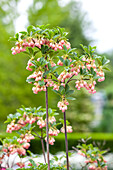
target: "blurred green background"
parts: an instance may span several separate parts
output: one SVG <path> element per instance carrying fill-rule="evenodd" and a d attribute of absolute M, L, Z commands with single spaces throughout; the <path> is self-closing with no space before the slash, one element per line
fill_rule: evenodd
<path fill-rule="evenodd" d="M 6 126 L 2 123 L 6 120 L 7 114 L 15 112 L 17 108 L 21 107 L 21 105 L 25 105 L 27 107 L 31 106 L 32 107 L 41 105 L 45 108 L 44 99 L 44 93 L 42 92 L 37 95 L 32 93 L 32 86 L 26 82 L 26 77 L 31 73 L 25 69 L 27 63 L 28 57 L 23 54 L 12 55 L 10 50 L 13 44 L 8 42 L 9 37 L 14 35 L 15 31 L 15 24 L 16 18 L 20 15 L 17 12 L 17 7 L 20 0 L 1 0 L 0 3 L 0 65 L 0 127 L 1 133 L 5 132 Z M 81 4 L 77 1 L 71 1 L 66 5 L 61 5 L 59 0 L 33 0 L 33 4 L 29 8 L 27 11 L 29 24 L 35 25 L 39 24 L 50 24 L 50 27 L 57 26 L 64 27 L 69 33 L 68 37 L 73 47 L 81 48 L 79 44 L 89 45 L 94 39 L 88 39 L 85 34 L 86 30 L 90 30 L 93 29 L 91 21 L 90 22 L 85 20 L 86 13 L 81 10 Z M 96 91 L 104 90 L 106 96 L 106 100 L 104 105 L 103 114 L 101 120 L 99 124 L 93 127 L 91 123 L 95 119 L 94 112 L 95 108 L 92 103 L 91 96 L 86 90 L 76 91 L 74 95 L 78 100 L 72 101 L 67 112 L 67 118 L 71 123 L 75 132 L 106 132 L 113 133 L 113 114 L 112 116 L 113 110 L 113 66 L 112 68 L 113 62 L 112 52 L 101 55 L 106 55 L 111 61 L 110 66 L 111 72 L 106 72 L 106 79 L 104 82 L 97 84 Z M 59 98 L 49 89 L 49 107 L 56 108 Z M 60 113 L 61 118 L 62 117 L 62 113 Z M 71 85 L 74 87 L 74 84 Z"/>

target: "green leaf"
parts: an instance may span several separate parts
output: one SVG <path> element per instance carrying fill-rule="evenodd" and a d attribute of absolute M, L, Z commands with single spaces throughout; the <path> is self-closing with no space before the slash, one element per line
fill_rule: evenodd
<path fill-rule="evenodd" d="M 36 62 L 34 60 L 30 60 L 32 61 L 30 62 L 36 66 Z"/>
<path fill-rule="evenodd" d="M 33 54 L 33 49 L 32 48 L 28 48 L 29 52 L 29 53 Z"/>
<path fill-rule="evenodd" d="M 111 71 L 108 67 L 104 66 L 101 68 L 108 71 Z"/>
<path fill-rule="evenodd" d="M 56 156 L 54 156 L 55 161 L 58 161 L 58 157 Z"/>
<path fill-rule="evenodd" d="M 0 152 L 2 150 L 3 146 L 1 144 L 0 147 Z"/>
<path fill-rule="evenodd" d="M 14 116 L 14 118 L 18 119 L 21 115 L 18 111 Z"/>
<path fill-rule="evenodd" d="M 96 58 L 96 59 L 98 63 L 100 67 L 102 64 L 101 60 L 98 58 Z"/>
<path fill-rule="evenodd" d="M 86 69 L 82 69 L 83 74 L 84 74 L 88 73 L 86 71 Z"/>
<path fill-rule="evenodd" d="M 20 135 L 21 135 L 21 134 L 18 130 L 16 133 Z"/>
<path fill-rule="evenodd" d="M 27 27 L 27 31 L 29 35 L 31 31 L 34 31 L 34 26 L 31 25 Z"/>
<path fill-rule="evenodd" d="M 48 70 L 47 71 L 43 73 L 43 77 L 46 77 L 44 76 L 48 74 L 52 71 Z"/>
<path fill-rule="evenodd" d="M 52 72 L 58 68 L 58 66 L 55 66 L 51 68 Z"/>
<path fill-rule="evenodd" d="M 66 95 L 70 95 L 74 93 L 74 90 L 70 90 L 66 92 Z"/>
<path fill-rule="evenodd" d="M 30 163 L 36 168 L 37 168 L 37 166 L 35 162 L 31 159 L 29 159 Z"/>
<path fill-rule="evenodd" d="M 44 86 L 45 84 L 45 82 L 40 80 L 38 82 L 40 86 Z"/>
<path fill-rule="evenodd" d="M 22 31 L 18 33 L 20 33 L 26 35 L 27 35 L 27 32 L 26 31 Z"/>
<path fill-rule="evenodd" d="M 59 88 L 59 92 L 62 93 L 63 90 L 65 90 L 64 86 L 60 86 Z"/>
<path fill-rule="evenodd" d="M 23 51 L 23 53 L 30 55 L 30 53 L 26 51 Z"/>
<path fill-rule="evenodd" d="M 71 100 L 76 100 L 76 98 L 70 97 L 66 97 L 66 99 Z"/>
<path fill-rule="evenodd" d="M 59 121 L 63 124 L 64 124 L 64 120 L 60 118 Z"/>
<path fill-rule="evenodd" d="M 102 65 L 105 65 L 109 63 L 111 61 L 109 60 L 104 57 L 102 59 Z"/>
<path fill-rule="evenodd" d="M 65 90 L 66 92 L 69 91 L 69 87 L 70 88 L 68 84 L 65 85 Z"/>
<path fill-rule="evenodd" d="M 31 79 L 27 79 L 26 82 L 33 82 L 34 84 L 35 80 L 34 78 L 29 78 Z"/>
<path fill-rule="evenodd" d="M 64 59 L 62 57 L 58 56 L 58 58 L 62 61 L 60 62 L 64 62 Z"/>
<path fill-rule="evenodd" d="M 65 59 L 63 63 L 67 66 L 71 65 L 70 64 L 70 60 L 66 59 L 66 61 Z"/>
<path fill-rule="evenodd" d="M 49 70 L 51 70 L 51 68 L 52 68 L 50 63 L 47 64 Z"/>
<path fill-rule="evenodd" d="M 82 76 L 83 72 L 83 71 L 81 67 L 80 68 L 80 73 Z"/>
<path fill-rule="evenodd" d="M 15 36 L 15 37 L 18 42 L 19 37 L 19 33 L 16 33 Z"/>
<path fill-rule="evenodd" d="M 39 51 L 38 49 L 38 51 L 34 51 L 34 56 L 41 51 Z"/>
<path fill-rule="evenodd" d="M 62 35 L 58 34 L 54 36 L 53 35 L 53 39 L 57 39 Z"/>
<path fill-rule="evenodd" d="M 13 114 L 10 114 L 6 117 L 9 118 L 13 119 Z"/>
<path fill-rule="evenodd" d="M 92 79 L 96 79 L 95 80 L 103 77 L 99 76 L 96 76 Z"/>
<path fill-rule="evenodd" d="M 61 95 L 61 93 L 59 91 L 51 89 L 53 90 L 51 91 L 53 91 L 57 94 Z"/>
<path fill-rule="evenodd" d="M 90 68 L 91 71 L 91 74 L 94 75 L 94 70 L 91 66 L 91 70 Z"/>
<path fill-rule="evenodd" d="M 43 54 L 47 53 L 45 52 L 50 48 L 48 46 L 42 45 L 41 46 L 42 55 Z"/>
<path fill-rule="evenodd" d="M 54 72 L 55 75 L 58 79 L 59 75 L 57 72 Z"/>
<path fill-rule="evenodd" d="M 72 49 L 68 49 L 68 54 L 70 53 L 74 54 L 71 52 L 75 52 L 76 48 L 70 48 Z"/>
<path fill-rule="evenodd" d="M 8 41 L 17 41 L 15 37 L 10 37 Z"/>
<path fill-rule="evenodd" d="M 41 65 L 46 64 L 46 59 L 45 61 L 44 57 L 41 57 L 39 61 Z"/>
<path fill-rule="evenodd" d="M 87 47 L 82 45 L 81 43 L 80 45 L 87 54 L 88 52 L 88 48 Z"/>
<path fill-rule="evenodd" d="M 20 37 L 22 40 L 26 38 L 26 36 L 25 35 L 21 35 Z"/>
<path fill-rule="evenodd" d="M 67 48 L 64 44 L 63 47 L 66 52 L 67 50 Z"/>
<path fill-rule="evenodd" d="M 52 109 L 50 107 L 48 110 L 49 115 L 50 114 L 52 113 Z"/>

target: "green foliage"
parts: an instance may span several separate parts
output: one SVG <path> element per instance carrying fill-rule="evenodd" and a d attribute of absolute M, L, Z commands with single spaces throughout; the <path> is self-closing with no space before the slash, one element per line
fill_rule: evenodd
<path fill-rule="evenodd" d="M 109 104 L 107 104 L 104 108 L 102 118 L 100 123 L 97 127 L 92 130 L 96 132 L 102 131 L 100 132 L 112 133 L 113 131 L 113 123 L 112 125 L 113 119 L 113 106 Z"/>
<path fill-rule="evenodd" d="M 91 165 L 96 168 L 102 168 L 107 166 L 107 165 L 104 159 L 103 154 L 107 153 L 105 152 L 107 151 L 101 151 L 96 145 L 96 147 L 92 145 L 94 144 L 89 143 L 91 144 L 86 144 L 86 142 L 88 142 L 83 139 L 81 139 L 84 143 L 80 145 L 77 145 L 78 150 L 79 148 L 78 152 L 79 154 L 86 157 L 86 160 L 87 162 L 84 167 L 89 167 L 89 170 Z"/>
<path fill-rule="evenodd" d="M 73 128 L 74 131 L 76 132 L 80 131 L 78 132 L 88 132 L 90 129 L 90 123 L 93 119 L 93 108 L 92 104 L 90 100 L 89 94 L 83 89 L 79 90 L 81 91 L 76 91 L 76 95 L 71 95 L 76 98 L 76 101 L 71 101 L 69 108 L 69 110 L 67 110 L 67 118 L 71 124 Z M 73 82 L 72 84 L 72 88 L 74 86 Z"/>
<path fill-rule="evenodd" d="M 17 18 L 18 13 L 17 12 L 17 8 L 16 8 L 19 1 L 20 0 L 1 0 L 0 3 L 0 22 L 1 22 L 0 26 L 1 28 L 3 24 L 4 30 L 5 31 L 11 34 L 12 33 L 14 33 L 14 24 L 13 20 Z M 2 36 L 2 33 L 1 34 Z"/>
<path fill-rule="evenodd" d="M 28 168 L 19 168 L 17 170 L 21 170 L 22 169 L 22 170 L 47 170 L 47 168 L 48 166 L 47 163 L 45 164 L 43 163 L 39 163 L 37 167 L 36 163 L 32 159 L 29 159 L 30 163 L 32 164 L 32 166 L 30 164 Z M 66 170 L 66 168 L 63 165 L 58 165 L 58 164 L 56 165 L 54 164 L 54 160 L 52 160 L 50 161 L 50 170 Z M 55 157 L 56 158 L 56 157 Z M 56 160 L 56 159 L 55 159 Z M 57 160 L 58 161 L 58 160 Z"/>

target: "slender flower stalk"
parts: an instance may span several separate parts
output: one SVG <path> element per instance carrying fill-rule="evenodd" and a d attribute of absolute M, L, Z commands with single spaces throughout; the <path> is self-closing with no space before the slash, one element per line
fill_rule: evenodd
<path fill-rule="evenodd" d="M 68 151 L 68 143 L 67 136 L 66 123 L 66 110 L 64 113 L 64 123 L 65 135 L 65 139 L 66 153 L 66 158 L 67 166 L 67 170 L 69 170 L 69 164 Z"/>
<path fill-rule="evenodd" d="M 46 163 L 46 159 L 44 146 L 43 137 L 43 130 L 41 128 L 41 141 L 43 154 L 45 163 Z"/>
<path fill-rule="evenodd" d="M 47 141 L 46 145 L 47 147 L 47 160 L 48 166 L 48 170 L 50 170 L 50 166 L 49 153 L 49 135 L 48 131 L 49 133 L 48 120 L 48 89 L 46 86 L 46 93 L 45 91 L 46 97 L 46 129 Z"/>
<path fill-rule="evenodd" d="M 41 142 L 43 154 L 45 163 L 46 163 L 46 161 L 45 152 L 43 139 L 44 139 L 43 135 L 43 131 L 41 127 L 41 137 L 34 129 L 33 132 L 35 132 L 36 135 L 33 136 L 36 136 L 41 139 Z"/>

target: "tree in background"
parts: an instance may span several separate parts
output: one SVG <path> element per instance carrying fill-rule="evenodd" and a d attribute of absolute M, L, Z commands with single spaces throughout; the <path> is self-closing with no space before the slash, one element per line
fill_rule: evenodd
<path fill-rule="evenodd" d="M 19 1 L 20 0 L 1 0 L 0 3 L 0 15 L 1 27 L 3 24 L 3 26 L 6 31 L 7 32 L 13 35 L 14 33 L 14 21 L 18 15 L 17 10 L 17 5 Z M 6 39 L 5 39 L 6 41 L 8 40 Z"/>
<path fill-rule="evenodd" d="M 42 0 L 44 1 L 37 0 L 33 0 L 33 4 L 28 11 L 29 16 L 28 17 L 29 21 L 31 25 L 50 24 L 50 27 L 56 26 L 58 25 L 62 27 L 65 27 L 66 31 L 72 32 L 68 35 L 68 37 L 72 45 L 72 47 L 78 47 L 78 44 L 84 43 L 82 44 L 87 45 L 92 41 L 87 39 L 84 33 L 88 28 L 90 25 L 89 23 L 85 21 L 85 15 L 87 14 L 82 11 L 81 10 L 81 3 L 79 3 L 75 1 L 70 1 L 66 6 L 65 3 L 60 3 L 64 1 L 58 0 Z M 80 46 L 79 47 L 80 49 Z"/>
<path fill-rule="evenodd" d="M 71 102 L 69 107 L 70 107 L 68 112 L 67 110 L 67 117 L 73 127 L 73 130 L 77 132 L 88 132 L 90 127 L 90 123 L 93 119 L 94 117 L 93 113 L 93 109 L 90 99 L 90 93 L 89 95 L 85 89 L 81 89 L 80 91 L 76 91 L 75 95 L 73 97 L 77 98 L 77 100 Z M 73 87 L 74 89 L 74 86 Z"/>
<path fill-rule="evenodd" d="M 13 66 L 14 68 L 14 63 L 9 62 L 12 60 L 11 57 L 10 50 L 11 46 L 9 42 L 7 40 L 11 34 L 13 35 L 14 33 L 13 20 L 15 17 L 15 13 L 17 1 L 15 0 L 1 0 L 0 3 L 0 103 L 1 115 L 1 119 L 4 118 L 5 120 L 7 110 L 8 110 L 12 109 L 11 104 L 12 106 L 13 99 L 14 97 L 12 93 L 12 90 L 10 92 L 9 89 L 13 89 L 12 87 L 12 83 L 11 81 L 14 73 Z"/>

